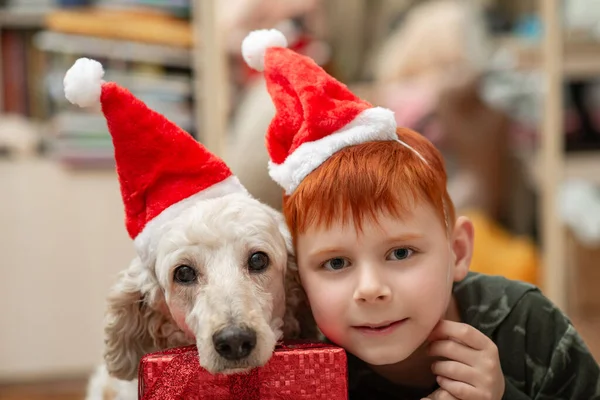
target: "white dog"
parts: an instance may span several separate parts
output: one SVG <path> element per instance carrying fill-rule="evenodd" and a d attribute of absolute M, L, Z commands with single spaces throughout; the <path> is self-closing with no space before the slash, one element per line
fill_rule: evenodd
<path fill-rule="evenodd" d="M 300 285 L 293 259 L 291 238 L 281 214 L 252 197 L 224 163 L 188 134 L 161 115 L 150 109 L 129 91 L 115 82 L 103 81 L 104 71 L 100 62 L 81 57 L 64 75 L 65 98 L 81 107 L 99 107 L 104 115 L 112 138 L 125 213 L 127 230 L 134 243 L 138 256 L 120 276 L 109 296 L 105 328 L 106 337 L 104 362 L 90 381 L 88 399 L 137 399 L 136 381 L 139 362 L 144 354 L 195 342 L 198 348 L 200 365 L 211 373 L 234 373 L 264 365 L 270 359 L 278 339 L 285 337 L 316 338 L 317 329 Z"/>
<path fill-rule="evenodd" d="M 232 373 L 263 365 L 271 358 L 277 339 L 295 337 L 316 338 L 317 332 L 297 276 L 297 271 L 293 260 L 291 239 L 281 214 L 268 206 L 244 194 L 231 194 L 221 198 L 201 201 L 167 224 L 158 244 L 155 261 L 152 265 L 144 265 L 137 257 L 121 275 L 108 298 L 105 362 L 91 378 L 88 389 L 88 400 L 137 399 L 137 370 L 140 359 L 144 354 L 172 347 L 196 343 L 201 366 L 212 373 Z"/>

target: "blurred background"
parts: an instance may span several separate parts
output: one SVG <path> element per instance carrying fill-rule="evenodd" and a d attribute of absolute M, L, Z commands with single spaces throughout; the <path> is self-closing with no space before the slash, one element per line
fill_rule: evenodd
<path fill-rule="evenodd" d="M 226 160 L 254 196 L 278 208 L 281 204 L 281 190 L 268 178 L 264 134 L 274 111 L 260 74 L 248 70 L 240 56 L 240 43 L 249 30 L 276 27 L 285 33 L 291 48 L 308 55 L 363 98 L 394 111 L 399 125 L 411 127 L 429 138 L 445 155 L 449 176 L 449 190 L 459 211 L 473 218 L 477 231 L 472 269 L 535 283 L 571 318 L 598 359 L 600 355 L 600 137 L 600 2 L 593 0 L 285 0 L 0 0 L 0 394 L 0 399 L 82 399 L 88 375 L 102 358 L 104 299 L 119 270 L 125 268 L 133 256 L 133 245 L 125 231 L 123 210 L 114 166 L 112 145 L 103 116 L 96 110 L 79 110 L 65 101 L 62 86 L 63 75 L 78 57 L 96 58 L 106 67 L 106 78 L 127 87 L 155 110 L 165 115 Z"/>

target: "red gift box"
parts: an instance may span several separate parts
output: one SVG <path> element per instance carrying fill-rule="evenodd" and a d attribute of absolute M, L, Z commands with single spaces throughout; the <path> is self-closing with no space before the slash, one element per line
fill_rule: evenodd
<path fill-rule="evenodd" d="M 296 343 L 279 344 L 276 348 L 272 357 L 265 366 L 251 370 L 250 372 L 230 375 L 220 374 L 211 374 L 200 367 L 196 346 L 181 347 L 145 355 L 140 362 L 139 375 L 139 400 L 172 400 L 181 399 L 192 400 L 196 399 L 211 400 L 266 400 L 325 399 L 330 400 L 347 399 L 347 360 L 345 351 L 341 348 L 324 343 Z"/>

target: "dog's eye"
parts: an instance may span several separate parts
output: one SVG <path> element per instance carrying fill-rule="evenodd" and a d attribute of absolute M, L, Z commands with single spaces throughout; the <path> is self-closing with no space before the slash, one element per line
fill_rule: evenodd
<path fill-rule="evenodd" d="M 256 252 L 251 255 L 248 261 L 248 265 L 250 272 L 260 272 L 264 270 L 268 267 L 269 263 L 269 258 L 267 254 L 263 252 Z"/>
<path fill-rule="evenodd" d="M 197 274 L 195 270 L 189 266 L 185 265 L 182 265 L 177 267 L 174 271 L 174 278 L 175 282 L 185 284 L 189 284 L 194 282 L 197 278 Z"/>

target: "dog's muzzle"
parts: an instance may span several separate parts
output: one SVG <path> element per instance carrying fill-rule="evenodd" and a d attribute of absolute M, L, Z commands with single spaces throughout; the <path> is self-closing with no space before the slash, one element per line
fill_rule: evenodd
<path fill-rule="evenodd" d="M 230 325 L 213 334 L 212 338 L 214 347 L 217 353 L 224 358 L 231 361 L 237 361 L 246 358 L 252 351 L 255 348 L 257 340 L 256 333 L 254 330 L 244 326 Z"/>

